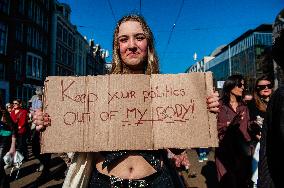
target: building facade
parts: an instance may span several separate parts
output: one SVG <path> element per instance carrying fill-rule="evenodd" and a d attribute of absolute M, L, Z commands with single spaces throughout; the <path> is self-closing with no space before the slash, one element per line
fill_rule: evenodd
<path fill-rule="evenodd" d="M 94 44 L 88 43 L 87 38 L 82 36 L 77 30 L 77 27 L 70 22 L 71 9 L 68 4 L 58 2 L 57 0 L 54 0 L 52 17 L 51 22 L 51 60 L 49 70 L 50 70 L 49 74 L 52 75 L 70 76 L 75 75 L 79 76 L 90 75 L 98 75 L 106 73 L 104 68 L 105 61 L 105 57 L 100 53 L 100 49 L 99 45 L 95 55 L 94 52 L 95 48 Z"/>
<path fill-rule="evenodd" d="M 252 91 L 256 78 L 265 74 L 273 77 L 273 65 L 270 53 L 272 42 L 272 25 L 263 24 L 253 30 L 249 30 L 229 44 L 223 47 L 220 52 L 215 55 L 215 58 L 206 63 L 205 68 L 206 71 L 212 71 L 214 77 L 215 83 L 218 81 L 224 81 L 229 76 L 235 74 L 242 74 L 245 78 L 247 85 L 248 90 Z"/>
<path fill-rule="evenodd" d="M 51 50 L 51 60 L 49 70 L 49 75 L 76 75 L 75 53 L 76 37 L 77 31 L 75 26 L 71 24 L 70 19 L 71 9 L 68 4 L 62 3 L 57 2 L 59 1 L 54 0 L 52 8 L 51 29 L 51 38 L 50 42 Z"/>
<path fill-rule="evenodd" d="M 89 51 L 87 55 L 87 65 L 86 74 L 95 76 L 98 75 L 103 75 L 108 73 L 107 71 L 105 58 L 109 55 L 105 55 L 107 52 L 101 49 L 100 45 L 94 43 L 94 40 L 90 40 L 89 47 Z"/>
<path fill-rule="evenodd" d="M 34 89 L 38 86 L 42 86 L 47 72 L 47 66 L 49 62 L 49 47 L 48 47 L 50 23 L 50 0 L 1 0 L 0 3 L 0 84 L 1 94 L 6 103 L 11 99 L 21 99 L 25 102 L 27 102 L 33 94 Z"/>
<path fill-rule="evenodd" d="M 71 9 L 68 4 L 60 3 L 56 0 L 0 0 L 0 94 L 6 103 L 14 99 L 22 99 L 26 104 L 34 94 L 35 89 L 39 86 L 43 86 L 46 76 L 53 75 L 63 76 L 68 75 L 92 75 L 105 74 L 105 52 L 98 46 L 98 51 L 93 54 L 94 46 L 91 48 L 86 39 L 77 31 L 77 27 L 70 22 Z"/>
<path fill-rule="evenodd" d="M 205 65 L 206 63 L 214 58 L 213 56 L 207 56 L 203 57 L 200 61 L 198 61 L 187 69 L 186 71 L 187 73 L 194 72 L 205 72 Z"/>

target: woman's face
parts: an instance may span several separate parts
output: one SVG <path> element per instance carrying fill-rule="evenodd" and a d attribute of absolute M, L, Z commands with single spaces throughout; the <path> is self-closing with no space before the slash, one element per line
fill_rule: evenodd
<path fill-rule="evenodd" d="M 273 87 L 270 81 L 266 80 L 260 80 L 257 84 L 258 93 L 260 97 L 266 98 L 270 96 L 272 93 L 272 87 Z"/>
<path fill-rule="evenodd" d="M 8 106 L 7 107 L 7 111 L 10 112 L 12 111 L 13 107 L 14 106 L 10 105 Z"/>
<path fill-rule="evenodd" d="M 236 86 L 231 90 L 231 94 L 235 95 L 236 96 L 242 96 L 244 88 L 244 80 L 242 80 L 241 83 Z"/>
<path fill-rule="evenodd" d="M 131 68 L 135 69 L 144 67 L 143 64 L 145 60 L 147 57 L 147 51 L 148 45 L 146 37 L 142 28 L 142 27 L 139 22 L 135 21 L 126 21 L 120 25 L 118 35 L 119 48 L 120 52 L 120 56 L 124 64 Z"/>
<path fill-rule="evenodd" d="M 17 109 L 20 108 L 20 105 L 18 101 L 13 101 L 13 109 Z"/>

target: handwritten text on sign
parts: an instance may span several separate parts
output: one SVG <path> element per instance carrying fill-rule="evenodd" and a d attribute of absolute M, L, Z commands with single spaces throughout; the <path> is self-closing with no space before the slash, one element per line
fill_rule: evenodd
<path fill-rule="evenodd" d="M 92 118 L 99 117 L 101 121 L 108 121 L 114 119 L 118 115 L 123 117 L 123 120 L 121 122 L 123 126 L 135 124 L 136 125 L 143 124 L 143 122 L 152 122 L 157 121 L 169 123 L 182 122 L 188 121 L 190 117 L 194 114 L 194 108 L 195 106 L 194 99 L 190 99 L 184 104 L 176 104 L 163 106 L 159 106 L 152 108 L 127 107 L 121 110 L 110 110 L 106 112 L 103 111 L 97 114 L 90 109 L 91 105 L 96 103 L 99 98 L 99 94 L 94 91 L 90 91 L 87 93 L 74 93 L 70 94 L 69 90 L 72 90 L 76 85 L 76 81 L 67 81 L 61 80 L 61 101 L 65 101 L 74 102 L 78 105 L 88 106 L 87 107 L 86 111 L 82 112 L 81 111 L 77 112 L 71 111 L 66 112 L 63 117 L 65 125 L 73 125 L 76 123 L 83 123 L 90 122 Z M 108 97 L 107 104 L 114 103 L 120 100 L 130 100 L 139 98 L 143 98 L 143 102 L 147 102 L 156 98 L 182 97 L 186 95 L 185 89 L 183 88 L 176 89 L 165 85 L 164 87 L 158 86 L 152 88 L 152 87 L 148 90 L 137 91 L 133 90 L 121 91 L 107 92 Z M 147 119 L 149 112 L 153 115 L 151 119 Z M 131 123 L 131 119 L 135 119 L 135 121 Z"/>

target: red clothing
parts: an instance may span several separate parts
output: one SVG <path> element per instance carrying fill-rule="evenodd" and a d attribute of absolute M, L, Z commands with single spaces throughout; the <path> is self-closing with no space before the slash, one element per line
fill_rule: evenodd
<path fill-rule="evenodd" d="M 23 134 L 26 132 L 27 128 L 26 125 L 27 127 L 27 122 L 28 114 L 27 110 L 23 109 L 17 109 L 19 110 L 17 114 L 15 114 L 15 110 L 12 111 L 11 114 L 10 114 L 13 121 L 15 123 L 18 125 L 18 134 L 22 135 Z"/>
<path fill-rule="evenodd" d="M 220 187 L 245 187 L 250 178 L 250 173 L 251 169 L 250 162 L 251 160 L 249 156 L 243 154 L 240 148 L 240 142 L 246 143 L 250 141 L 251 138 L 248 132 L 249 124 L 249 112 L 247 107 L 243 103 L 239 103 L 235 113 L 233 109 L 230 104 L 228 105 L 224 104 L 221 100 L 220 105 L 220 111 L 217 118 L 217 125 L 219 142 L 219 146 L 220 147 L 216 148 L 215 157 L 218 176 L 218 179 L 220 183 Z M 236 118 L 236 114 L 242 114 L 242 118 Z M 235 122 L 236 123 L 232 123 L 234 119 L 235 117 Z"/>

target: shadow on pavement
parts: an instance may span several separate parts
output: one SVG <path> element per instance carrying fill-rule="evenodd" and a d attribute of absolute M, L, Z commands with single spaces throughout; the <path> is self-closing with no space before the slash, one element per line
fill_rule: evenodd
<path fill-rule="evenodd" d="M 17 180 L 18 179 L 20 179 L 35 172 L 36 172 L 36 170 L 38 166 L 38 164 L 32 164 L 30 165 L 25 167 L 21 167 L 19 172 Z M 60 157 L 56 157 L 52 159 L 51 158 L 50 167 L 51 168 L 52 168 L 62 163 L 62 164 L 65 163 Z M 11 177 L 10 178 L 11 181 L 15 180 L 17 172 L 17 170 L 14 170 Z"/>
<path fill-rule="evenodd" d="M 205 166 L 202 167 L 201 172 L 201 173 L 205 178 L 206 179 L 205 182 L 207 186 L 207 188 L 214 188 L 218 187 L 218 183 L 216 167 L 215 163 L 212 161 L 208 161 Z"/>
<path fill-rule="evenodd" d="M 56 157 L 51 160 L 51 167 L 50 169 L 58 165 L 60 165 L 55 169 L 54 169 L 51 171 L 45 172 L 47 173 L 42 172 L 42 174 L 33 182 L 23 187 L 24 188 L 35 188 L 45 184 L 46 183 L 52 180 L 57 180 L 64 179 L 64 173 L 67 167 L 65 163 L 60 157 Z M 58 185 L 48 186 L 54 188 L 58 187 L 62 187 L 62 184 Z"/>

